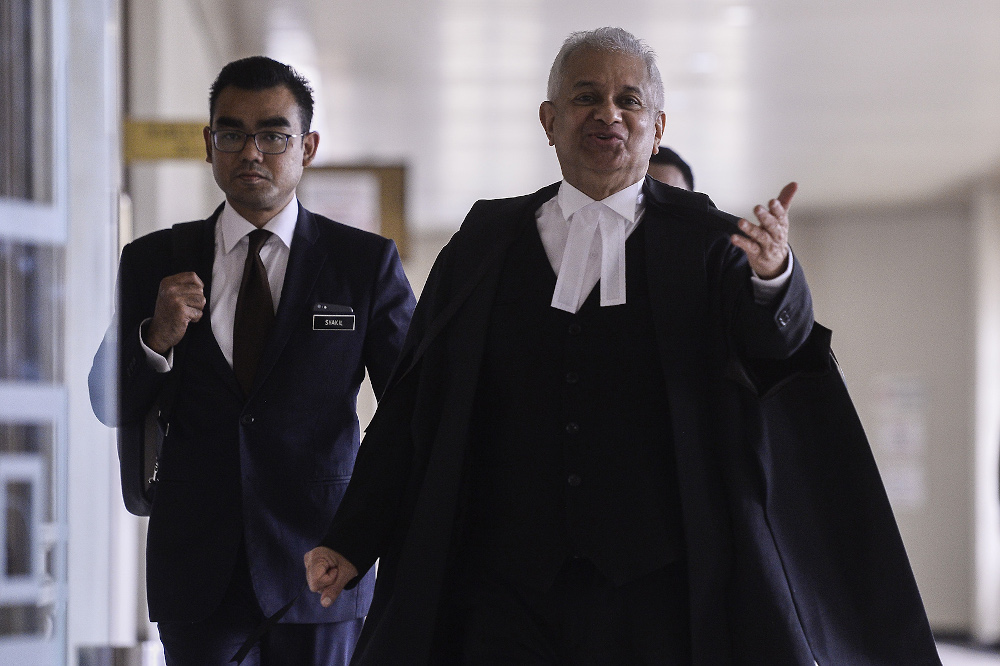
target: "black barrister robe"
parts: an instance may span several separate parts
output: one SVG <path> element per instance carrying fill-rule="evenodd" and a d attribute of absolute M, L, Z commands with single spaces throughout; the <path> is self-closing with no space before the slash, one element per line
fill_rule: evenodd
<path fill-rule="evenodd" d="M 647 178 L 645 215 L 649 294 L 671 412 L 689 570 L 693 655 L 698 665 L 753 664 L 895 664 L 910 666 L 939 663 L 915 582 L 866 440 L 829 350 L 829 332 L 813 326 L 811 300 L 798 263 L 782 299 L 766 307 L 754 304 L 746 259 L 728 240 L 733 218 L 716 210 L 707 197 L 664 186 Z M 467 491 L 470 425 L 486 328 L 505 250 L 556 188 L 555 184 L 523 198 L 478 202 L 435 264 L 417 308 L 401 359 L 363 442 L 351 484 L 323 544 L 343 554 L 363 573 L 381 557 L 375 596 L 352 664 L 373 665 L 444 663 L 430 654 L 453 634 L 440 603 L 454 579 L 456 548 L 461 539 Z"/>

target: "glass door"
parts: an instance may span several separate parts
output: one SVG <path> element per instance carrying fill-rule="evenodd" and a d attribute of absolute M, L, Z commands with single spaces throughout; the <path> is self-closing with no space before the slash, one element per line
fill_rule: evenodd
<path fill-rule="evenodd" d="M 64 321 L 62 296 L 67 219 L 65 203 L 63 94 L 57 88 L 59 57 L 52 15 L 57 8 L 51 0 L 0 0 L 0 153 L 0 664 L 65 664 L 66 606 L 66 543 L 65 478 L 67 405 L 62 354 Z"/>

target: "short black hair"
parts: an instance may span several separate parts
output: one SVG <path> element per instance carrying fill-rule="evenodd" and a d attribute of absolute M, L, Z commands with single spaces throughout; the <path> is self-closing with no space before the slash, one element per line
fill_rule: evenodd
<path fill-rule="evenodd" d="M 657 153 L 651 156 L 650 163 L 655 164 L 671 165 L 677 168 L 681 173 L 690 190 L 694 191 L 694 178 L 693 173 L 689 165 L 673 150 L 665 146 L 659 146 Z"/>
<path fill-rule="evenodd" d="M 307 79 L 290 66 L 263 56 L 254 56 L 230 62 L 222 69 L 210 89 L 210 123 L 214 118 L 218 98 L 224 89 L 231 86 L 245 90 L 257 91 L 279 86 L 287 87 L 295 99 L 300 109 L 303 133 L 310 131 L 314 102 L 312 89 Z"/>

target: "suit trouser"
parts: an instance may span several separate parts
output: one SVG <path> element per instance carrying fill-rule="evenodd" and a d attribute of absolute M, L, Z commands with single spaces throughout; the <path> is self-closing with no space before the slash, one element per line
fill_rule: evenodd
<path fill-rule="evenodd" d="M 198 622 L 158 622 L 158 628 L 167 666 L 227 666 L 248 637 L 264 619 L 252 587 L 246 557 L 241 553 L 222 602 L 217 610 L 206 620 Z M 363 618 L 340 622 L 320 624 L 277 624 L 270 628 L 242 662 L 244 666 L 347 666 L 362 628 Z"/>
<path fill-rule="evenodd" d="M 690 630 L 686 567 L 681 563 L 675 563 L 618 587 L 600 573 L 588 559 L 570 557 L 564 565 L 551 589 L 543 593 L 529 592 L 502 578 L 478 582 L 464 615 L 461 663 L 470 666 L 505 665 L 572 666 L 620 664 L 670 666 L 691 664 Z"/>

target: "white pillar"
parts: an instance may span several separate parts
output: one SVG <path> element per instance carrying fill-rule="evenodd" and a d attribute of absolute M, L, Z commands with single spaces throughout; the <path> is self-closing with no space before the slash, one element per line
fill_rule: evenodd
<path fill-rule="evenodd" d="M 1000 183 L 987 182 L 974 199 L 972 255 L 975 263 L 976 310 L 975 333 L 976 345 L 974 423 L 975 468 L 973 472 L 975 493 L 974 529 L 975 537 L 973 636 L 980 642 L 992 644 L 1000 640 L 1000 488 L 998 474 L 1000 459 Z"/>
<path fill-rule="evenodd" d="M 68 389 L 67 468 L 68 486 L 67 637 L 68 663 L 75 664 L 79 646 L 135 643 L 135 603 L 134 556 L 123 558 L 118 544 L 135 539 L 135 521 L 122 520 L 113 432 L 98 422 L 91 410 L 86 382 L 91 361 L 110 319 L 113 299 L 112 286 L 117 244 L 117 201 L 120 177 L 118 93 L 119 65 L 119 9 L 117 0 L 69 0 L 66 4 L 68 55 L 65 74 L 67 97 L 68 236 L 64 280 L 65 383 Z"/>

